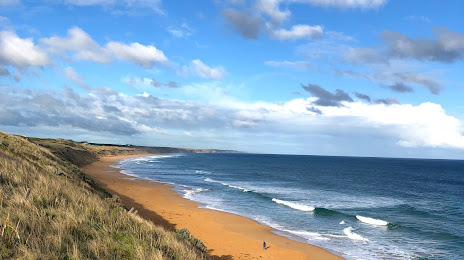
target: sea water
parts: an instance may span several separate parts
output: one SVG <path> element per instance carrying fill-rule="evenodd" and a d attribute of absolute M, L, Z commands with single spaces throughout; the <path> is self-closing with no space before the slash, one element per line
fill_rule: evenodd
<path fill-rule="evenodd" d="M 136 177 L 172 184 L 175 190 L 183 197 L 201 203 L 202 207 L 241 215 L 272 227 L 277 234 L 325 248 L 347 259 L 464 259 L 464 161 L 344 157 L 241 154 L 178 154 L 153 156 L 122 160 L 117 167 L 124 169 L 123 173 Z"/>

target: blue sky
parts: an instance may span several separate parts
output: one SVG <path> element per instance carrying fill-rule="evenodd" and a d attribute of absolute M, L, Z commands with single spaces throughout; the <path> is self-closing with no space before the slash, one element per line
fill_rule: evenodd
<path fill-rule="evenodd" d="M 143 0 L 74 0 L 52 1 L 0 0 L 0 130 L 30 136 L 55 137 L 96 142 L 127 143 L 143 145 L 230 149 L 250 152 L 333 155 L 444 158 L 464 158 L 463 118 L 464 24 L 462 17 L 462 1 L 327 0 L 181 1 Z"/>

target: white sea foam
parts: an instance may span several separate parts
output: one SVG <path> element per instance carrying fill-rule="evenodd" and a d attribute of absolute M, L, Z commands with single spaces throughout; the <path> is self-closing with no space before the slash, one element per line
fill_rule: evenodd
<path fill-rule="evenodd" d="M 211 172 L 199 170 L 196 170 L 195 173 L 203 175 L 207 175 L 211 174 Z"/>
<path fill-rule="evenodd" d="M 339 222 L 340 225 L 343 225 L 347 223 L 344 221 Z"/>
<path fill-rule="evenodd" d="M 356 218 L 360 221 L 364 223 L 365 223 L 373 225 L 384 226 L 388 225 L 388 222 L 383 220 L 371 218 L 369 217 L 365 217 L 357 215 Z"/>
<path fill-rule="evenodd" d="M 120 170 L 120 174 L 121 173 L 125 175 L 127 175 L 133 177 L 139 178 L 141 177 L 137 175 L 130 171 L 126 170 L 122 169 L 124 170 Z"/>
<path fill-rule="evenodd" d="M 158 160 L 156 159 L 171 158 L 176 158 L 181 156 L 185 156 L 182 154 L 167 154 L 165 155 L 155 155 L 139 157 L 126 159 L 123 161 L 127 161 L 144 162 L 154 162 Z"/>
<path fill-rule="evenodd" d="M 326 241 L 331 239 L 325 235 L 314 232 L 302 231 L 298 231 L 282 229 L 282 231 L 284 231 L 304 238 L 308 240 L 321 240 Z"/>
<path fill-rule="evenodd" d="M 300 204 L 292 202 L 281 200 L 274 198 L 271 200 L 274 201 L 276 203 L 284 205 L 289 207 L 295 209 L 302 211 L 311 212 L 309 211 L 314 211 L 315 209 L 314 207 Z"/>
<path fill-rule="evenodd" d="M 343 238 L 347 236 L 336 235 L 330 234 L 321 234 L 319 233 L 306 231 L 296 230 L 289 229 L 268 219 L 267 217 L 261 216 L 255 216 L 252 218 L 262 224 L 266 225 L 274 229 L 281 235 L 291 238 L 287 235 L 290 234 L 305 239 L 310 242 L 314 242 L 314 240 L 327 241 L 331 239 L 332 237 L 335 238 Z"/>
<path fill-rule="evenodd" d="M 117 161 L 120 164 L 114 167 L 119 168 L 124 165 L 123 164 L 128 162 L 132 162 L 136 164 L 141 164 L 144 162 L 156 162 L 159 160 L 157 159 L 170 158 L 176 158 L 182 156 L 184 156 L 184 154 L 168 154 L 164 155 L 155 155 L 132 158 L 129 158 Z"/>
<path fill-rule="evenodd" d="M 224 182 L 218 181 L 207 177 L 203 180 L 207 182 L 218 183 L 222 185 L 227 186 L 231 188 L 242 190 L 244 192 L 249 192 L 252 190 L 246 189 L 246 188 L 231 184 Z"/>
<path fill-rule="evenodd" d="M 188 199 L 192 199 L 193 196 L 197 193 L 205 191 L 207 191 L 210 189 L 198 188 L 188 188 L 183 190 L 183 197 Z"/>
<path fill-rule="evenodd" d="M 369 240 L 365 238 L 360 235 L 353 232 L 352 233 L 353 228 L 351 226 L 344 229 L 343 230 L 344 234 L 349 238 L 353 240 L 362 241 L 367 241 Z"/>

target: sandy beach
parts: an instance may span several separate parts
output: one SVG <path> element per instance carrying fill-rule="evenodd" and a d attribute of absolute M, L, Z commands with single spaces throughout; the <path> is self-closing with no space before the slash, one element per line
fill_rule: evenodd
<path fill-rule="evenodd" d="M 118 169 L 109 166 L 117 164 L 117 160 L 133 157 L 139 157 L 144 155 L 123 155 L 125 156 L 103 157 L 97 162 L 85 166 L 80 169 L 91 176 L 103 187 L 111 193 L 119 196 L 123 204 L 128 208 L 135 207 L 139 215 L 171 230 L 183 228 L 187 228 L 193 235 L 203 241 L 208 249 L 208 253 L 216 259 L 335 259 L 344 259 L 321 248 L 292 240 L 275 234 L 271 232 L 272 228 L 258 223 L 250 219 L 232 214 L 206 209 L 198 208 L 199 204 L 181 197 L 167 185 L 160 183 L 144 180 L 139 180 L 120 173 Z M 266 241 L 268 248 L 264 250 L 262 241 Z"/>

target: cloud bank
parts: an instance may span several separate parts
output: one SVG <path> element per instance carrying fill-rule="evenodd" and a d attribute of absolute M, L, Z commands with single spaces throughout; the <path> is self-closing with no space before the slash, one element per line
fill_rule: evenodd
<path fill-rule="evenodd" d="M 236 133 L 268 133 L 272 135 L 292 136 L 300 138 L 311 136 L 327 136 L 324 142 L 344 142 L 339 139 L 352 140 L 353 135 L 358 142 L 373 135 L 393 145 L 404 147 L 424 147 L 464 149 L 463 124 L 457 118 L 448 115 L 440 105 L 426 102 L 416 106 L 407 104 L 397 104 L 393 99 L 377 101 L 373 104 L 351 100 L 345 93 L 340 91 L 333 93 L 323 91 L 316 86 L 306 85 L 318 97 L 301 98 L 282 103 L 258 102 L 251 103 L 229 102 L 206 103 L 158 98 L 147 94 L 127 96 L 107 88 L 93 89 L 89 94 L 79 94 L 68 88 L 59 92 L 12 89 L 5 88 L 0 100 L 4 105 L 0 107 L 0 124 L 4 126 L 31 127 L 47 126 L 63 129 L 70 127 L 74 129 L 81 129 L 93 134 L 106 132 L 123 136 L 140 136 L 173 135 L 184 132 L 187 127 L 193 135 L 214 129 L 226 136 L 232 129 Z"/>

